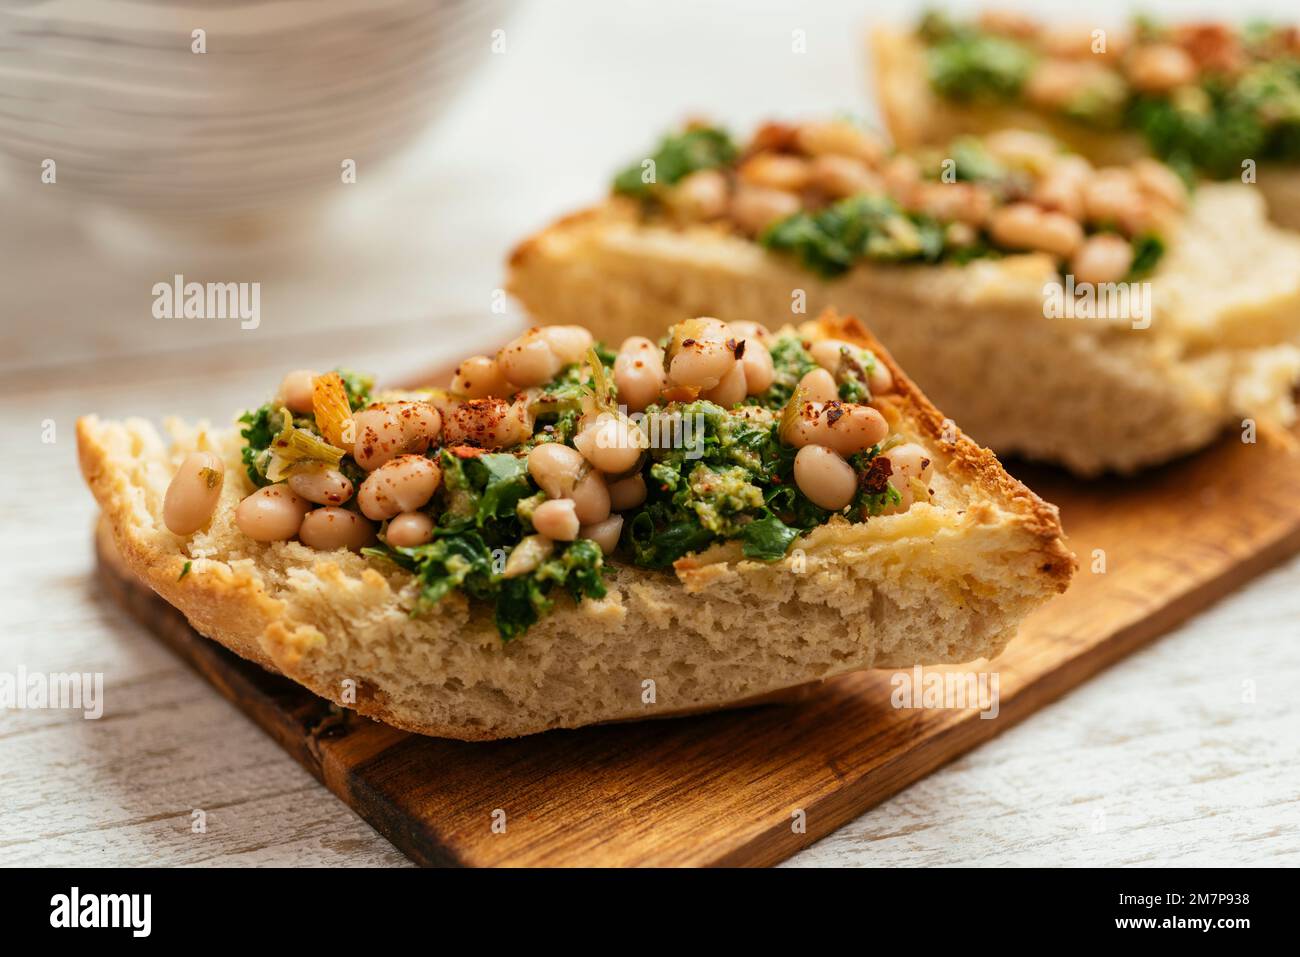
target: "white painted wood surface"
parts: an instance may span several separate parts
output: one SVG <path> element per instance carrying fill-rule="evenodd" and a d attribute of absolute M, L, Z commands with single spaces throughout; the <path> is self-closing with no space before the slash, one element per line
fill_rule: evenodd
<path fill-rule="evenodd" d="M 72 422 L 84 412 L 223 418 L 271 388 L 287 365 L 347 362 L 394 377 L 497 340 L 513 320 L 487 310 L 505 251 L 525 231 L 598 193 L 607 173 L 685 111 L 707 111 L 743 126 L 766 114 L 869 108 L 857 39 L 866 6 L 848 3 L 804 9 L 778 2 L 674 4 L 632 4 L 536 5 L 509 21 L 510 53 L 482 64 L 474 85 L 419 151 L 357 185 L 332 214 L 332 231 L 303 244 L 246 252 L 185 247 L 134 249 L 82 229 L 102 212 L 64 208 L 31 185 L 11 182 L 0 219 L 0 476 L 7 494 L 0 498 L 0 671 L 103 671 L 107 714 L 97 722 L 59 711 L 0 711 L 0 864 L 404 864 L 405 859 L 97 590 L 89 540 L 95 510 L 76 473 Z M 984 864 L 1299 864 L 1300 839 L 1300 560 L 1296 560 L 794 858 L 793 865 Z M 263 324 L 256 332 L 150 318 L 150 285 L 173 274 L 264 283 Z M 806 29 L 810 55 L 790 57 L 790 30 Z M 191 833 L 193 810 L 206 811 L 207 833 Z M 42 443 L 44 421 L 55 422 L 56 442 Z"/>

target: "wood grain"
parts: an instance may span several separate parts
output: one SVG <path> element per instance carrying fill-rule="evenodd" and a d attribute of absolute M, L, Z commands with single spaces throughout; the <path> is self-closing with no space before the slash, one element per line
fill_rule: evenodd
<path fill-rule="evenodd" d="M 900 709 L 891 705 L 892 674 L 877 672 L 838 677 L 803 702 L 679 719 L 555 732 L 520 740 L 474 744 L 423 738 L 342 713 L 287 680 L 261 671 L 193 633 L 179 613 L 101 560 L 101 571 L 121 601 L 323 782 L 413 860 L 425 864 L 496 865 L 760 865 L 776 863 L 1021 719 L 1300 548 L 1300 480 L 1293 457 L 1278 446 L 1224 441 L 1209 451 L 1128 482 L 1079 483 L 1050 470 L 1024 467 L 1017 471 L 1045 497 L 1057 503 L 1083 568 L 1069 592 L 1033 615 L 1004 655 L 975 669 L 999 676 L 1000 704 L 996 719 L 982 719 L 976 710 Z M 504 833 L 492 828 L 504 816 Z"/>

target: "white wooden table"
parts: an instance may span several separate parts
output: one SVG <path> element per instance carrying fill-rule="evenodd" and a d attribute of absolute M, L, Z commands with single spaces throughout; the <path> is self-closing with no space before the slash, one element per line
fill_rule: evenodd
<path fill-rule="evenodd" d="M 677 5 L 654 4 L 533 6 L 508 23 L 509 53 L 484 60 L 474 84 L 419 150 L 359 182 L 338 204 L 335 234 L 291 254 L 203 249 L 110 250 L 82 229 L 96 211 L 69 207 L 27 183 L 10 184 L 0 211 L 0 438 L 4 451 L 0 505 L 0 670 L 104 672 L 106 713 L 98 722 L 60 711 L 0 711 L 0 864 L 404 864 L 404 858 L 100 592 L 92 574 L 93 505 L 76 472 L 73 422 L 80 413 L 224 417 L 273 388 L 285 367 L 338 361 L 392 376 L 441 362 L 499 338 L 514 320 L 489 310 L 505 251 L 524 231 L 597 194 L 608 173 L 687 110 L 711 112 L 742 128 L 764 115 L 868 107 L 857 40 L 867 5 L 845 3 L 804 10 L 782 3 Z M 1292 561 L 995 740 L 909 789 L 791 860 L 793 865 L 986 864 L 1300 864 L 1300 561 Z M 152 320 L 149 289 L 175 272 L 263 283 L 263 324 L 257 331 Z M 809 54 L 790 54 L 793 29 L 806 30 Z M 206 811 L 207 833 L 191 833 L 193 810 Z M 47 421 L 55 425 L 55 442 L 41 441 Z"/>

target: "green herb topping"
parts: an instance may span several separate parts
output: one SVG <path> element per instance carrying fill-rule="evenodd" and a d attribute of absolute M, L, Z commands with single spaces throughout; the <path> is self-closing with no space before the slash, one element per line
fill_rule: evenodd
<path fill-rule="evenodd" d="M 649 159 L 654 162 L 651 169 L 642 160 L 629 166 L 615 177 L 614 188 L 616 192 L 630 196 L 649 197 L 657 186 L 671 186 L 695 171 L 726 166 L 733 162 L 737 155 L 737 149 L 727 133 L 720 129 L 705 127 L 692 129 L 665 137 Z"/>

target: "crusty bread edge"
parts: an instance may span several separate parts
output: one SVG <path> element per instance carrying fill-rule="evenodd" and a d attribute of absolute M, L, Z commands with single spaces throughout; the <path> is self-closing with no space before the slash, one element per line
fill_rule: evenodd
<path fill-rule="evenodd" d="M 930 131 L 927 127 L 937 106 L 934 96 L 924 81 L 905 61 L 916 54 L 915 45 L 907 35 L 893 27 L 877 25 L 868 32 L 867 53 L 876 102 L 886 129 L 896 147 L 902 150 L 910 150 L 931 142 Z"/>
<path fill-rule="evenodd" d="M 1076 558 L 1066 545 L 1057 507 L 1044 500 L 1005 470 L 993 452 L 970 439 L 930 401 L 894 360 L 888 351 L 862 323 L 852 316 L 841 316 L 829 311 L 819 319 L 827 337 L 845 340 L 870 349 L 893 375 L 896 394 L 904 400 L 912 422 L 924 435 L 951 455 L 950 472 L 955 467 L 976 487 L 1009 512 L 1018 516 L 1024 529 L 1037 538 L 1043 561 L 1041 568 L 1052 579 L 1058 591 L 1064 591 L 1077 566 Z"/>

